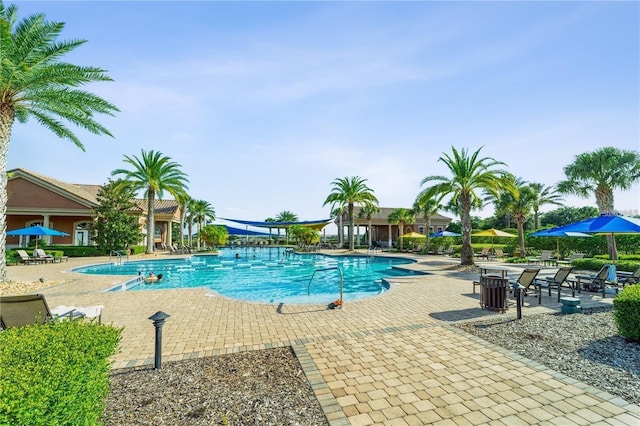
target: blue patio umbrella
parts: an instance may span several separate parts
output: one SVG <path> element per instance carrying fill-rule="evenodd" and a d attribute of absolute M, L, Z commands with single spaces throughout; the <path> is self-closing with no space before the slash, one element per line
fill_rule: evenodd
<path fill-rule="evenodd" d="M 541 230 L 531 234 L 528 236 L 537 237 L 556 237 L 557 253 L 560 253 L 559 246 L 559 237 L 591 237 L 591 235 L 581 232 L 555 230 L 558 228 L 551 229 Z"/>
<path fill-rule="evenodd" d="M 600 215 L 600 216 L 583 220 L 578 222 L 551 229 L 548 231 L 561 232 L 571 232 L 594 233 L 610 234 L 612 238 L 613 249 L 613 253 L 616 254 L 615 243 L 615 234 L 631 234 L 640 233 L 640 219 L 616 215 Z M 614 257 L 613 261 L 617 260 Z"/>
<path fill-rule="evenodd" d="M 38 225 L 9 231 L 5 232 L 7 236 L 20 236 L 24 235 L 33 236 L 69 236 L 69 234 L 64 232 Z M 37 248 L 37 239 L 36 241 L 36 250 Z"/>
<path fill-rule="evenodd" d="M 429 235 L 431 236 L 429 237 L 453 237 L 460 236 L 462 235 L 454 232 L 443 230 L 441 230 L 437 232 Z"/>
<path fill-rule="evenodd" d="M 609 234 L 632 233 L 640 233 L 640 219 L 639 219 L 616 215 L 600 215 L 600 216 L 583 220 L 575 223 L 551 229 L 550 231 L 555 231 L 593 233 L 605 233 Z"/>

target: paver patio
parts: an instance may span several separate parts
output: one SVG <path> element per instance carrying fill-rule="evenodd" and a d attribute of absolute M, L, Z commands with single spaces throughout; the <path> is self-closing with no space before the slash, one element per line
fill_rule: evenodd
<path fill-rule="evenodd" d="M 458 262 L 440 256 L 418 257 L 419 262 L 410 266 L 430 274 L 391 279 L 392 289 L 381 296 L 345 304 L 344 309 L 328 310 L 325 305 L 275 305 L 234 301 L 203 289 L 109 292 L 103 290 L 122 281 L 124 277 L 84 275 L 70 270 L 88 263 L 105 262 L 109 259 L 70 259 L 68 263 L 9 267 L 9 278 L 16 281 L 65 280 L 63 284 L 43 290 L 50 305 L 104 305 L 103 322 L 124 327 L 120 353 L 113 357 L 114 369 L 153 363 L 154 347 L 154 329 L 148 317 L 160 310 L 171 315 L 163 329 L 163 361 L 179 360 L 234 352 L 283 346 L 293 347 L 332 425 L 359 425 L 382 424 L 392 425 L 561 424 L 615 424 L 640 425 L 640 407 L 632 404 L 463 332 L 449 325 L 454 321 L 476 319 L 500 314 L 479 308 L 478 295 L 473 295 L 471 282 L 477 275 L 444 269 Z M 544 294 L 541 307 L 530 297 L 523 315 L 560 310 L 556 297 Z M 597 306 L 612 300 L 582 293 L 583 306 Z M 510 309 L 504 316 L 513 317 L 515 309 Z M 519 266 L 511 266 L 516 274 Z"/>

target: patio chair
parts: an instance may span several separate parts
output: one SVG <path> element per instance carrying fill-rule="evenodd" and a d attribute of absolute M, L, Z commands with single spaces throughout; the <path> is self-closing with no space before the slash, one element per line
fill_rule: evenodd
<path fill-rule="evenodd" d="M 4 329 L 12 327 L 19 327 L 32 324 L 42 324 L 62 318 L 74 318 L 78 317 L 97 318 L 100 323 L 101 319 L 102 305 L 93 306 L 85 308 L 79 308 L 67 306 L 60 306 L 50 310 L 43 294 L 30 294 L 30 295 L 8 296 L 0 297 L 0 326 Z"/>
<path fill-rule="evenodd" d="M 538 257 L 529 258 L 528 261 L 531 263 L 535 263 L 540 264 L 547 265 L 547 263 L 551 264 L 555 264 L 557 260 L 553 258 L 553 250 L 542 250 L 540 256 Z"/>
<path fill-rule="evenodd" d="M 509 282 L 512 286 L 519 285 L 521 290 L 521 295 L 524 299 L 524 296 L 531 296 L 538 295 L 538 304 L 541 304 L 541 290 L 535 279 L 540 270 L 536 268 L 526 268 L 516 280 L 509 280 Z"/>
<path fill-rule="evenodd" d="M 592 292 L 596 292 L 602 290 L 604 296 L 606 287 L 606 283 L 608 278 L 609 269 L 609 265 L 604 265 L 599 271 L 596 275 L 576 275 L 574 280 L 568 280 L 571 282 L 578 288 L 578 291 L 585 290 Z"/>
<path fill-rule="evenodd" d="M 479 253 L 474 254 L 475 257 L 488 259 L 489 257 L 489 250 L 491 250 L 487 247 L 483 247 L 481 252 Z"/>
<path fill-rule="evenodd" d="M 41 259 L 42 262 L 47 263 L 53 263 L 55 260 L 54 256 L 46 254 L 46 253 L 43 248 L 39 248 L 34 250 L 34 255 L 33 257 L 37 259 Z"/>
<path fill-rule="evenodd" d="M 495 248 L 494 250 L 494 254 L 491 254 L 489 255 L 489 259 L 504 259 L 505 255 L 502 249 L 500 248 Z"/>
<path fill-rule="evenodd" d="M 585 254 L 583 253 L 573 253 L 568 259 L 558 260 L 555 262 L 559 265 L 572 265 L 572 262 L 575 260 L 584 258 Z"/>
<path fill-rule="evenodd" d="M 31 256 L 29 256 L 25 250 L 16 250 L 20 258 L 20 261 L 24 264 L 35 264 L 40 263 L 43 261 L 41 259 L 35 258 Z"/>
<path fill-rule="evenodd" d="M 544 284 L 548 288 L 549 296 L 551 296 L 551 290 L 556 287 L 558 291 L 558 302 L 560 302 L 561 292 L 562 285 L 567 282 L 572 290 L 572 296 L 576 297 L 575 296 L 575 290 L 573 286 L 567 281 L 569 274 L 575 269 L 571 266 L 564 267 L 560 267 L 553 277 L 546 277 L 543 279 L 536 279 L 537 284 L 541 289 Z"/>
<path fill-rule="evenodd" d="M 618 272 L 618 285 L 620 285 L 624 288 L 625 285 L 630 285 L 640 283 L 640 268 L 638 268 L 632 273 L 626 273 Z"/>

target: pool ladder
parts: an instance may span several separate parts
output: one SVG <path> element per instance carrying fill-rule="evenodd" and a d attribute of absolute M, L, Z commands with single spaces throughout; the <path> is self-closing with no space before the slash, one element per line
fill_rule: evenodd
<path fill-rule="evenodd" d="M 113 256 L 114 257 L 116 258 L 116 261 L 112 263 L 114 263 L 114 265 L 122 265 L 123 261 L 122 257 L 124 252 L 115 250 L 111 250 L 109 257 L 110 257 L 110 263 Z M 129 258 L 128 254 L 126 254 L 126 255 L 126 259 L 128 262 Z"/>
<path fill-rule="evenodd" d="M 310 289 L 311 283 L 317 271 L 318 272 L 332 270 L 336 270 L 339 272 L 340 278 L 340 295 L 339 299 L 341 303 L 340 304 L 339 308 L 342 309 L 344 305 L 343 296 L 343 273 L 341 268 L 339 267 L 326 267 L 328 268 L 324 268 L 316 269 L 313 273 L 309 281 L 308 286 L 308 295 L 310 295 Z"/>

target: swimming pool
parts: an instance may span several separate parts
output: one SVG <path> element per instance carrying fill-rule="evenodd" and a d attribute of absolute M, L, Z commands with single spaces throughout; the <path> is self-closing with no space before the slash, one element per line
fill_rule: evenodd
<path fill-rule="evenodd" d="M 348 301 L 370 297 L 388 290 L 389 286 L 383 278 L 420 274 L 417 272 L 395 268 L 399 265 L 413 263 L 413 260 L 387 257 L 355 256 L 328 256 L 320 254 L 300 254 L 280 248 L 233 249 L 227 248 L 220 250 L 219 255 L 196 255 L 185 258 L 124 262 L 120 265 L 111 263 L 81 267 L 73 270 L 80 273 L 103 275 L 133 275 L 144 277 L 151 273 L 164 275 L 161 282 L 146 285 L 141 279 L 114 287 L 111 291 L 140 291 L 164 289 L 206 287 L 227 297 L 248 301 L 275 303 L 327 303 L 335 300 L 340 296 L 339 273 L 337 269 L 319 270 L 329 268 L 340 268 L 343 274 L 343 300 Z"/>

